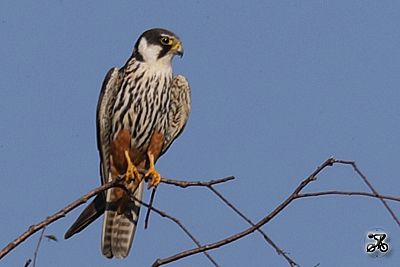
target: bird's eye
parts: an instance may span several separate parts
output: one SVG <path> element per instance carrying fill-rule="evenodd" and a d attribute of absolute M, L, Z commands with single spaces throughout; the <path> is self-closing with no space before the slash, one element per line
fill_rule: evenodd
<path fill-rule="evenodd" d="M 160 42 L 164 45 L 171 45 L 172 43 L 172 39 L 171 39 L 167 37 L 161 37 Z"/>

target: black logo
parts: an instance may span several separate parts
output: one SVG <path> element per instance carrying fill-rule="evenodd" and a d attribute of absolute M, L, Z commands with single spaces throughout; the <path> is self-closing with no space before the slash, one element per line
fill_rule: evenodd
<path fill-rule="evenodd" d="M 387 242 L 387 234 L 382 231 L 377 231 L 373 232 L 368 232 L 367 238 L 369 239 L 366 245 L 366 252 L 371 255 L 378 257 L 380 256 L 384 256 L 389 250 L 389 245 Z"/>

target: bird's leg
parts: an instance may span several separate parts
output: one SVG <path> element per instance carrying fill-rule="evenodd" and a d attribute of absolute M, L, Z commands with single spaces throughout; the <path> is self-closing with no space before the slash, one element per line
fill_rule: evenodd
<path fill-rule="evenodd" d="M 154 155 L 150 152 L 148 152 L 148 156 L 150 165 L 148 170 L 146 174 L 144 175 L 147 177 L 151 176 L 152 177 L 150 182 L 148 188 L 155 187 L 159 184 L 161 180 L 161 176 L 157 170 L 155 168 L 154 159 Z"/>
<path fill-rule="evenodd" d="M 137 184 L 139 184 L 141 180 L 140 174 L 135 166 L 132 162 L 130 158 L 128 150 L 125 150 L 125 157 L 127 161 L 127 169 L 125 175 L 125 182 L 128 184 L 133 180 L 137 182 Z M 133 178 L 135 179 L 132 179 Z"/>

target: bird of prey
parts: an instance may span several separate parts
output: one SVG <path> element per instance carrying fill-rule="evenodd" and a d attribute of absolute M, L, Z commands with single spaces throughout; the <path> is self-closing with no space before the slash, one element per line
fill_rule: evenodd
<path fill-rule="evenodd" d="M 175 55 L 183 56 L 183 47 L 179 37 L 170 31 L 158 28 L 154 28 L 146 31 L 140 36 L 135 45 L 131 56 L 123 67 L 119 69 L 115 68 L 110 69 L 104 80 L 97 106 L 97 139 L 100 158 L 100 170 L 102 185 L 120 176 L 125 176 L 125 184 L 130 194 L 120 188 L 113 188 L 104 193 L 98 195 L 89 206 L 85 209 L 66 233 L 64 238 L 68 238 L 81 231 L 88 225 L 104 213 L 101 248 L 103 255 L 109 258 L 123 258 L 127 256 L 131 247 L 139 214 L 140 204 L 131 198 L 130 193 L 137 199 L 141 200 L 144 186 L 144 178 L 150 177 L 149 187 L 156 187 L 162 178 L 155 168 L 155 164 L 159 157 L 165 153 L 184 128 L 190 112 L 190 89 L 186 78 L 181 75 L 174 76 L 172 70 L 172 60 Z M 148 170 L 144 177 L 139 172 L 139 168 Z"/>

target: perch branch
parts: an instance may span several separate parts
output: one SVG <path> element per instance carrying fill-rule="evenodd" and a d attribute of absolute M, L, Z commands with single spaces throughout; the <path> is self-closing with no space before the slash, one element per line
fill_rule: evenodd
<path fill-rule="evenodd" d="M 207 181 L 182 181 L 170 179 L 163 178 L 162 177 L 161 182 L 165 184 L 174 185 L 183 188 L 191 187 L 196 186 L 200 186 L 204 187 L 204 186 L 208 187 L 209 186 L 218 184 L 233 180 L 236 178 L 233 176 L 229 176 L 224 178 Z"/>
<path fill-rule="evenodd" d="M 96 195 L 110 188 L 118 186 L 123 187 L 124 178 L 120 177 L 112 181 L 96 188 L 90 191 L 81 197 L 66 206 L 57 212 L 49 216 L 45 219 L 38 223 L 30 226 L 27 230 L 3 248 L 0 252 L 0 260 L 5 256 L 28 238 L 38 231 L 44 228 L 48 225 L 66 216 L 70 212 L 81 205 L 87 202 L 91 198 Z M 161 182 L 168 184 L 174 184 L 184 188 L 190 186 L 203 186 L 221 183 L 234 179 L 233 177 L 228 177 L 220 179 L 207 181 L 204 182 L 202 181 L 193 182 L 189 181 L 180 181 L 172 179 L 162 178 Z M 141 173 L 145 173 L 147 170 L 140 170 Z"/>
<path fill-rule="evenodd" d="M 90 191 L 86 194 L 78 199 L 69 204 L 57 212 L 38 223 L 30 226 L 24 233 L 19 236 L 0 251 L 0 260 L 12 250 L 24 241 L 29 237 L 41 229 L 65 216 L 67 214 L 79 206 L 85 203 L 92 197 L 103 191 L 115 186 L 122 181 L 122 178 L 119 178 L 112 181 L 94 189 Z"/>

